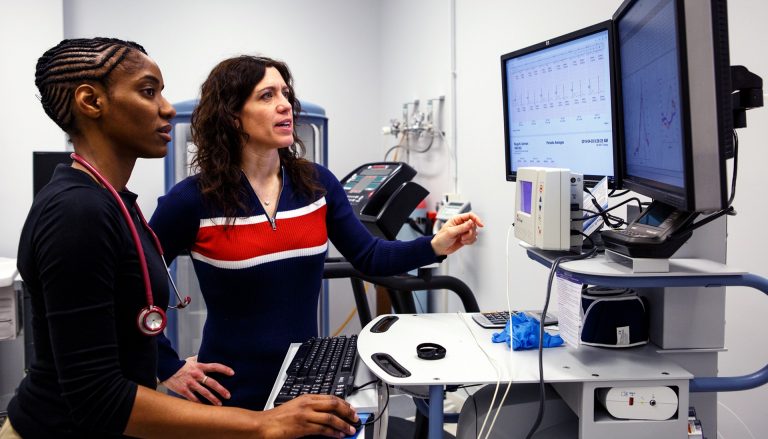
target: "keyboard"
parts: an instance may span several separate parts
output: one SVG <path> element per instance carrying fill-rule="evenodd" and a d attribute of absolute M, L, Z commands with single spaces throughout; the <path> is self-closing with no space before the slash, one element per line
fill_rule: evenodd
<path fill-rule="evenodd" d="M 475 322 L 481 326 L 487 328 L 504 328 L 509 318 L 509 311 L 499 311 L 497 312 L 481 312 L 472 314 L 472 317 Z M 553 325 L 558 323 L 556 316 L 550 312 L 548 311 L 544 326 Z M 541 311 L 512 311 L 516 313 L 522 312 L 540 321 L 541 319 Z"/>
<path fill-rule="evenodd" d="M 311 339 L 301 345 L 292 360 L 286 372 L 287 377 L 275 400 L 274 405 L 278 406 L 303 394 L 329 394 L 344 398 L 350 394 L 353 385 L 357 362 L 357 335 L 343 336 L 332 337 L 319 337 Z"/>

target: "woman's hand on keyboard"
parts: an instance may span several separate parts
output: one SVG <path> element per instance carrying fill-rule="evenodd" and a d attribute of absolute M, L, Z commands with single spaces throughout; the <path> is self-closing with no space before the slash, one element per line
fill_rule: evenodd
<path fill-rule="evenodd" d="M 266 438 L 297 438 L 310 435 L 321 435 L 340 438 L 354 434 L 355 431 L 351 424 L 359 419 L 355 411 L 345 400 L 329 395 L 319 395 L 305 394 L 285 403 L 278 407 L 262 413 L 269 415 L 262 418 L 264 422 L 262 432 Z"/>
<path fill-rule="evenodd" d="M 195 392 L 215 405 L 220 406 L 221 402 L 216 393 L 225 399 L 230 399 L 230 392 L 217 381 L 206 374 L 211 373 L 219 373 L 230 376 L 235 374 L 231 368 L 219 363 L 201 363 L 197 362 L 197 355 L 186 359 L 184 366 L 177 371 L 174 375 L 161 383 L 167 388 L 191 401 L 200 402 Z"/>

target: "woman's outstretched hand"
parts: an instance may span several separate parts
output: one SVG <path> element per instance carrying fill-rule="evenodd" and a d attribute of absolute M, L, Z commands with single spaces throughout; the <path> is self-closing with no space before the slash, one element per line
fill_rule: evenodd
<path fill-rule="evenodd" d="M 455 216 L 445 223 L 433 238 L 431 242 L 432 247 L 436 255 L 449 255 L 466 245 L 471 245 L 477 240 L 478 234 L 477 227 L 484 227 L 483 223 L 477 215 L 471 212 L 460 214 Z"/>

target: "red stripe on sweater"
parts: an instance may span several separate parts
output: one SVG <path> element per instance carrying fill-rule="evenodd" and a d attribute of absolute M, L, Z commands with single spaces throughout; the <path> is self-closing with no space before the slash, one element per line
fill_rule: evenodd
<path fill-rule="evenodd" d="M 273 230 L 269 221 L 256 224 L 242 225 L 235 224 L 227 229 L 222 225 L 203 227 L 199 229 L 193 251 L 209 258 L 225 261 L 238 261 L 279 252 L 320 246 L 328 241 L 325 219 L 327 207 L 323 206 L 303 216 L 276 220 L 276 230 Z"/>

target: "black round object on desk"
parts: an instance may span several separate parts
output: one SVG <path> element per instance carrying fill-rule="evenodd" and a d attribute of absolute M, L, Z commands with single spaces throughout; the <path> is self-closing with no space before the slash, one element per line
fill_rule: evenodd
<path fill-rule="evenodd" d="M 446 354 L 446 349 L 442 346 L 438 344 L 434 343 L 421 343 L 416 347 L 417 354 L 419 358 L 427 360 L 436 360 L 444 358 Z"/>

